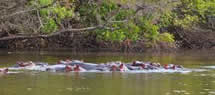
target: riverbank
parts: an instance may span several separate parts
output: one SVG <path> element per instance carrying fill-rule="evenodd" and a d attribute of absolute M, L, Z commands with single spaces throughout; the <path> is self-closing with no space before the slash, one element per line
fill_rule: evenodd
<path fill-rule="evenodd" d="M 151 0 L 130 2 L 130 1 L 123 2 L 119 0 L 103 0 L 105 1 L 97 0 L 93 1 L 89 0 L 85 1 L 81 0 L 75 1 L 69 1 L 47 0 L 45 3 L 43 0 L 35 1 L 22 0 L 20 1 L 1 1 L 2 6 L 0 20 L 0 49 L 24 49 L 29 50 L 34 49 L 38 50 L 43 49 L 56 49 L 67 48 L 75 51 L 86 50 L 107 50 L 114 51 L 137 52 L 156 51 L 173 51 L 183 49 L 215 49 L 215 41 L 214 24 L 215 20 L 214 13 L 215 8 L 209 4 L 214 4 L 214 1 L 202 1 L 200 4 L 192 1 L 176 0 L 172 0 L 168 1 L 164 0 L 152 1 Z M 203 8 L 199 8 L 195 6 L 207 6 Z M 191 9 L 196 9 L 196 11 L 190 10 Z"/>
<path fill-rule="evenodd" d="M 80 33 L 66 32 L 60 35 L 53 36 L 49 37 L 44 37 L 28 35 L 26 36 L 7 36 L 1 37 L 5 39 L 0 39 L 0 48 L 3 49 L 23 49 L 30 50 L 51 49 L 57 49 L 64 48 L 76 51 L 84 51 L 93 50 L 97 51 L 101 50 L 114 51 L 131 51 L 136 52 L 157 51 L 168 51 L 186 49 L 196 49 L 200 50 L 207 49 L 215 49 L 215 40 L 214 35 L 215 37 L 215 32 L 196 32 L 184 31 L 180 29 L 173 29 L 169 32 L 174 34 L 176 40 L 174 44 L 163 43 L 159 43 L 159 44 L 153 47 L 151 47 L 147 46 L 145 41 L 143 40 L 139 40 L 135 42 L 127 43 L 124 42 L 120 43 L 114 43 L 102 41 L 98 41 L 95 36 L 91 35 L 91 36 L 87 35 L 84 33 Z"/>

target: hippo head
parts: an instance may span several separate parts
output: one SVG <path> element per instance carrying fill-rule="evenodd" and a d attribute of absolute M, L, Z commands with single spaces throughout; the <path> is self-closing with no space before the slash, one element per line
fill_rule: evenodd
<path fill-rule="evenodd" d="M 145 69 L 146 67 L 146 65 L 145 64 L 141 64 L 142 69 Z"/>
<path fill-rule="evenodd" d="M 75 71 L 80 71 L 80 66 L 79 65 L 75 65 L 74 70 Z"/>
<path fill-rule="evenodd" d="M 136 61 L 133 61 L 132 66 L 136 65 Z"/>
<path fill-rule="evenodd" d="M 68 65 L 66 65 L 65 70 L 66 72 L 73 71 L 73 67 Z"/>
<path fill-rule="evenodd" d="M 60 60 L 56 63 L 58 64 L 62 64 L 63 60 Z"/>
<path fill-rule="evenodd" d="M 4 71 L 4 73 L 7 73 L 9 70 L 7 67 Z"/>
<path fill-rule="evenodd" d="M 169 68 L 167 64 L 165 64 L 164 67 L 164 69 L 168 69 Z"/>
<path fill-rule="evenodd" d="M 117 71 L 117 69 L 118 69 L 116 65 L 112 65 L 111 67 L 111 71 Z"/>
<path fill-rule="evenodd" d="M 122 71 L 123 71 L 125 67 L 124 68 L 124 64 L 120 64 L 119 68 L 121 72 Z"/>

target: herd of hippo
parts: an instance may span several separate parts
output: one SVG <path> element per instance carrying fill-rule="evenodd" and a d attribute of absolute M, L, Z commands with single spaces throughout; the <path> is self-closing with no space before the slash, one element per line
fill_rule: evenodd
<path fill-rule="evenodd" d="M 27 62 L 17 62 L 16 65 L 12 66 L 13 67 L 4 68 L 0 69 L 0 73 L 6 73 L 11 70 L 20 70 L 20 69 L 45 71 L 62 72 L 88 72 L 92 71 L 101 72 L 112 72 L 117 71 L 121 72 L 136 71 L 140 71 L 159 70 L 172 70 L 176 71 L 185 69 L 182 67 L 184 66 L 171 64 L 161 65 L 160 63 L 146 62 L 139 61 L 135 61 L 131 63 L 113 62 L 111 62 L 103 64 L 98 64 L 88 63 L 78 60 L 62 60 L 57 63 L 58 64 L 52 65 L 50 65 L 46 63 L 40 63 L 42 62 L 36 63 L 31 61 Z"/>

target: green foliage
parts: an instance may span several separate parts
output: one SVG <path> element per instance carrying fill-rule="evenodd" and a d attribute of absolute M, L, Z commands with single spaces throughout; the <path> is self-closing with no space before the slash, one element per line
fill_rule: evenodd
<path fill-rule="evenodd" d="M 173 18 L 165 19 L 167 21 L 162 23 L 163 24 L 157 24 L 159 25 L 152 24 L 151 19 L 146 17 L 142 17 L 139 21 L 140 21 L 140 24 L 138 24 L 142 26 L 140 26 L 142 31 L 143 31 L 144 37 L 148 42 L 148 45 L 152 46 L 157 44 L 157 42 L 162 42 L 173 43 L 174 41 L 174 36 L 166 32 L 164 33 L 159 33 L 159 31 L 160 27 L 158 26 L 162 25 L 164 28 L 164 26 L 169 24 L 172 23 L 171 20 Z"/>
<path fill-rule="evenodd" d="M 91 22 L 87 24 L 90 25 L 97 23 L 96 24 L 101 23 L 99 24 L 106 23 L 111 18 L 112 21 L 121 21 L 126 20 L 130 17 L 133 16 L 134 10 L 130 9 L 123 9 L 119 7 L 118 6 L 114 1 L 108 0 L 103 0 L 101 4 L 87 4 L 83 6 L 80 7 L 80 14 L 82 17 L 84 21 L 82 22 Z M 98 39 L 100 40 L 104 40 L 114 42 L 121 42 L 127 39 L 135 41 L 139 39 L 139 34 L 140 30 L 138 26 L 135 24 L 133 20 L 130 20 L 129 23 L 125 22 L 110 23 L 106 24 L 113 29 L 97 29 L 97 30 L 93 32 L 96 33 Z M 87 16 L 87 18 L 84 17 Z"/>
<path fill-rule="evenodd" d="M 157 43 L 155 42 L 159 40 L 158 38 L 159 34 L 158 30 L 160 28 L 158 26 L 151 23 L 151 19 L 145 17 L 141 17 L 143 18 L 140 18 L 139 22 L 140 20 L 140 26 L 143 32 L 144 37 L 149 41 L 153 43 Z"/>
<path fill-rule="evenodd" d="M 200 23 L 204 23 L 203 24 L 207 22 L 207 17 L 210 16 L 215 16 L 215 0 L 180 0 L 181 4 L 179 6 L 178 11 L 176 11 L 177 15 L 178 16 L 173 19 L 174 24 L 173 22 L 173 24 L 177 26 L 180 26 L 186 29 L 187 28 L 188 28 Z"/>
<path fill-rule="evenodd" d="M 60 5 L 60 1 L 56 1 L 56 3 L 55 4 L 51 4 L 55 1 L 53 0 L 44 0 L 34 1 L 35 0 L 31 1 L 31 3 L 34 7 L 38 7 L 39 8 L 44 6 L 48 6 L 48 7 L 40 9 L 39 11 L 41 19 L 42 24 L 41 27 L 41 31 L 44 33 L 49 33 L 54 32 L 59 28 L 59 24 L 60 25 L 62 20 L 66 18 L 70 18 L 74 16 L 74 8 L 66 8 L 66 6 L 61 4 Z M 72 1 L 71 2 L 72 4 Z"/>
<path fill-rule="evenodd" d="M 134 41 L 138 40 L 140 35 L 139 36 L 140 30 L 140 28 L 132 22 L 127 23 L 129 24 L 125 23 L 127 24 L 113 24 L 112 27 L 114 28 L 118 28 L 114 30 L 104 29 L 102 29 L 96 30 L 96 32 L 98 39 L 103 40 L 115 42 L 121 42 L 127 39 Z"/>
<path fill-rule="evenodd" d="M 176 14 L 172 12 L 166 12 L 162 15 L 161 15 L 159 23 L 159 27 L 167 27 L 173 24 L 174 22 L 173 21 L 175 17 L 176 19 Z"/>
<path fill-rule="evenodd" d="M 104 0 L 103 2 L 97 10 L 97 11 L 104 20 L 105 16 L 109 15 L 107 14 L 113 11 L 114 10 L 118 9 L 118 6 L 116 5 L 117 4 L 112 1 L 108 0 Z"/>
<path fill-rule="evenodd" d="M 54 1 L 52 0 L 39 0 L 40 7 L 41 6 L 46 6 L 52 3 Z"/>
<path fill-rule="evenodd" d="M 131 10 L 127 9 L 121 9 L 115 16 L 115 20 L 124 20 L 128 18 L 133 16 L 135 11 L 130 9 Z"/>
<path fill-rule="evenodd" d="M 136 19 L 137 18 L 134 18 L 135 11 L 131 9 L 124 9 L 117 6 L 117 3 L 112 2 L 108 0 L 104 0 L 100 5 L 96 4 L 89 5 L 87 6 L 82 6 L 80 9 L 80 13 L 83 17 L 83 15 L 88 15 L 88 17 L 92 20 L 92 18 L 96 24 L 95 19 L 97 19 L 98 18 L 94 18 L 99 15 L 100 17 L 101 22 L 107 22 L 108 19 L 107 18 L 111 13 L 113 16 L 111 18 L 112 21 L 121 21 L 128 20 L 125 22 L 108 23 L 107 25 L 114 29 L 98 29 L 95 31 L 93 32 L 97 35 L 97 39 L 100 40 L 102 40 L 114 42 L 122 42 L 126 40 L 136 41 L 143 38 L 153 45 L 160 41 L 163 41 L 171 43 L 174 42 L 174 37 L 171 35 L 167 33 L 161 34 L 159 32 L 159 25 L 152 24 L 153 15 L 141 16 Z M 162 25 L 166 25 L 166 26 L 171 23 L 171 16 L 167 15 L 165 16 L 169 16 L 169 19 L 163 19 L 167 21 Z M 114 12 L 114 16 L 113 14 Z"/>
<path fill-rule="evenodd" d="M 162 27 L 169 27 L 167 26 L 171 25 L 179 26 L 185 29 L 188 29 L 195 26 L 199 24 L 203 24 L 207 23 L 207 17 L 211 17 L 215 16 L 215 0 L 180 0 L 180 3 L 175 10 L 171 11 L 168 11 L 163 14 L 160 18 L 159 26 Z"/>
<path fill-rule="evenodd" d="M 175 37 L 171 34 L 166 32 L 159 35 L 159 41 L 165 42 L 172 43 L 175 41 L 174 38 Z"/>
<path fill-rule="evenodd" d="M 200 21 L 199 20 L 198 16 L 194 16 L 188 15 L 185 14 L 183 19 L 175 19 L 174 21 L 174 25 L 183 27 L 184 28 L 188 28 L 192 26 L 196 23 Z"/>
<path fill-rule="evenodd" d="M 89 26 L 90 25 L 104 24 L 108 27 L 93 31 L 97 36 L 97 40 L 102 40 L 114 42 L 122 42 L 126 40 L 135 41 L 142 39 L 146 39 L 149 43 L 153 43 L 151 44 L 153 45 L 158 43 L 156 42 L 163 41 L 171 43 L 174 42 L 174 37 L 171 35 L 167 33 L 161 34 L 159 32 L 160 25 L 157 25 L 152 23 L 153 17 L 152 15 L 142 16 L 135 16 L 135 11 L 136 10 L 119 7 L 117 3 L 112 1 L 113 0 L 103 0 L 102 2 L 98 3 L 87 3 L 80 6 L 80 15 L 82 19 L 83 23 L 90 22 L 86 24 Z M 167 26 L 172 23 L 172 14 L 167 14 L 163 17 L 162 26 Z M 108 23 L 106 22 L 111 21 L 109 20 L 114 21 Z M 167 17 L 169 18 L 164 18 Z"/>
<path fill-rule="evenodd" d="M 44 28 L 43 26 L 42 31 L 44 31 L 44 33 L 50 33 L 57 30 L 58 27 L 54 19 L 50 18 L 47 18 L 45 22 L 47 23 L 44 24 Z"/>
<path fill-rule="evenodd" d="M 183 8 L 183 12 L 187 14 L 190 14 L 197 15 L 203 19 L 206 19 L 204 18 L 208 15 L 215 16 L 215 0 L 181 0 L 182 3 L 184 7 Z"/>
<path fill-rule="evenodd" d="M 109 16 L 112 11 L 119 9 L 119 6 L 118 8 L 117 4 L 110 0 L 103 0 L 101 4 L 93 3 L 87 3 L 87 2 L 81 6 L 80 7 L 79 12 L 81 16 L 83 24 L 84 23 L 89 22 L 86 24 L 90 25 L 93 25 L 99 23 L 101 23 L 107 20 L 107 16 Z"/>

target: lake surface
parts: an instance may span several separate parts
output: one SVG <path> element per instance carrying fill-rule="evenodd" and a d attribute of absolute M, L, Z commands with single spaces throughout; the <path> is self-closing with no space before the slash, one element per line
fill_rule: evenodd
<path fill-rule="evenodd" d="M 6 50 L 4 51 L 0 51 L 0 67 L 4 67 L 11 66 L 17 62 L 15 61 L 30 61 L 28 60 L 36 61 L 47 62 L 51 64 L 55 64 L 58 60 L 70 58 L 74 59 L 83 60 L 87 62 L 99 63 L 103 63 L 112 61 L 116 61 L 131 62 L 135 60 L 146 61 L 160 62 L 162 64 L 180 64 L 187 68 L 204 69 L 208 71 L 185 73 L 122 73 L 118 72 L 108 73 L 94 73 L 90 72 L 80 73 L 67 73 L 35 72 L 25 71 L 16 74 L 0 75 L 0 95 L 215 95 L 215 69 L 206 69 L 202 67 L 207 66 L 215 66 L 215 52 L 207 51 L 186 51 L 175 53 L 138 53 L 96 52 L 74 52 L 66 50 L 56 51 L 42 51 L 38 52 L 32 51 L 17 51 L 15 52 Z"/>

